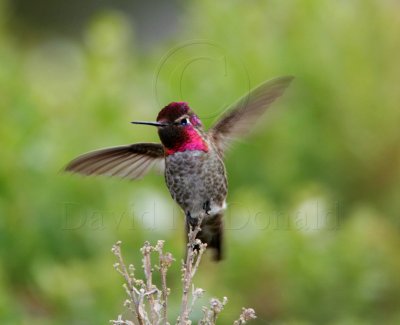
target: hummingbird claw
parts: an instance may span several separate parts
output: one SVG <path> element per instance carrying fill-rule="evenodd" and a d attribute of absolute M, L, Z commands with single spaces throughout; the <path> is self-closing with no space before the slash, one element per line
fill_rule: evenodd
<path fill-rule="evenodd" d="M 186 214 L 186 218 L 188 226 L 191 226 L 192 228 L 196 227 L 198 223 L 198 219 L 197 218 L 193 218 L 191 215 L 190 211 L 187 211 Z"/>
<path fill-rule="evenodd" d="M 203 209 L 204 209 L 206 214 L 209 215 L 210 215 L 211 208 L 210 206 L 210 202 L 208 199 L 203 205 Z"/>

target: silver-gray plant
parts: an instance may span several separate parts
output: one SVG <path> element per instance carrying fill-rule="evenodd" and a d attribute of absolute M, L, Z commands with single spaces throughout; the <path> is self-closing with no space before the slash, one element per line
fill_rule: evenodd
<path fill-rule="evenodd" d="M 143 257 L 143 262 L 142 267 L 144 271 L 145 280 L 138 279 L 135 275 L 135 267 L 131 264 L 127 267 L 122 257 L 120 240 L 113 246 L 112 251 L 117 259 L 117 263 L 114 264 L 114 268 L 121 274 L 124 279 L 124 288 L 128 297 L 123 305 L 131 311 L 131 320 L 123 319 L 120 314 L 116 320 L 109 321 L 115 325 L 169 325 L 167 316 L 168 306 L 168 297 L 171 291 L 167 286 L 167 272 L 174 259 L 171 253 L 164 253 L 164 241 L 159 240 L 155 246 L 151 246 L 149 242 L 145 242 L 141 250 Z M 190 315 L 197 300 L 202 297 L 205 291 L 200 288 L 194 288 L 193 279 L 198 269 L 207 245 L 196 239 L 196 235 L 201 230 L 198 225 L 195 229 L 191 229 L 188 235 L 188 240 L 186 256 L 186 260 L 182 264 L 182 275 L 183 289 L 181 301 L 181 310 L 176 322 L 177 325 L 191 325 Z M 225 296 L 222 300 L 214 298 L 210 299 L 209 306 L 202 306 L 203 316 L 198 325 L 211 325 L 216 324 L 217 317 L 222 311 L 228 300 Z M 235 325 L 241 325 L 252 319 L 256 318 L 255 311 L 250 308 L 243 308 L 239 318 L 232 323 Z M 152 253 L 158 254 L 158 262 L 155 268 L 159 271 L 161 279 L 161 288 L 157 288 L 152 282 L 153 270 L 151 258 Z"/>

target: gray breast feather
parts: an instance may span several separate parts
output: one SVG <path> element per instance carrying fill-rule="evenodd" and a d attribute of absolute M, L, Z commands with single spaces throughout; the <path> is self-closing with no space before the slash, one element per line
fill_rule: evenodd
<path fill-rule="evenodd" d="M 227 184 L 224 165 L 219 156 L 199 151 L 186 151 L 176 153 L 166 157 L 166 163 L 165 176 L 167 185 L 172 197 L 181 207 L 185 213 L 189 212 L 193 218 L 199 217 L 201 213 L 204 213 L 204 203 L 209 200 L 210 215 L 216 214 L 225 208 L 225 200 L 227 193 Z"/>

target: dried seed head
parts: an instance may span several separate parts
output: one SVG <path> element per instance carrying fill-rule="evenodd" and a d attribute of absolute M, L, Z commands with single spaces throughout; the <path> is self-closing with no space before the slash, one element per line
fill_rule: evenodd
<path fill-rule="evenodd" d="M 193 297 L 195 297 L 197 299 L 201 298 L 204 294 L 205 292 L 206 291 L 201 288 L 196 288 L 193 292 Z"/>
<path fill-rule="evenodd" d="M 251 308 L 243 308 L 241 316 L 243 317 L 244 321 L 248 321 L 256 318 L 255 310 Z"/>
<path fill-rule="evenodd" d="M 217 314 L 221 312 L 223 310 L 224 304 L 219 300 L 215 298 L 212 298 L 210 301 L 210 306 L 213 311 Z"/>
<path fill-rule="evenodd" d="M 253 319 L 257 318 L 255 313 L 254 309 L 250 308 L 242 308 L 242 312 L 240 315 L 239 319 L 235 321 L 233 325 L 240 325 L 244 324 Z"/>
<path fill-rule="evenodd" d="M 160 263 L 162 267 L 170 267 L 174 260 L 175 260 L 172 255 L 171 253 L 166 253 L 165 255 L 161 255 L 160 258 Z"/>

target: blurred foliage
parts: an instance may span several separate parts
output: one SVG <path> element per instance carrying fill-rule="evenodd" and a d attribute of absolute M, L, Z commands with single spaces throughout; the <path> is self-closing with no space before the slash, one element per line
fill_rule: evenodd
<path fill-rule="evenodd" d="M 297 78 L 289 90 L 260 123 L 254 135 L 237 145 L 227 156 L 230 190 L 227 218 L 227 259 L 218 265 L 205 260 L 196 284 L 207 289 L 210 296 L 228 296 L 230 301 L 220 322 L 226 324 L 242 306 L 254 307 L 259 317 L 255 324 L 400 324 L 400 248 L 399 225 L 400 170 L 399 123 L 400 81 L 399 2 L 390 0 L 338 1 L 206 1 L 187 3 L 180 14 L 178 31 L 145 51 L 141 50 L 130 20 L 122 11 L 100 11 L 88 21 L 80 39 L 49 33 L 44 37 L 15 34 L 9 3 L 3 0 L 0 4 L 0 137 L 1 141 L 0 182 L 0 324 L 103 324 L 123 310 L 121 281 L 112 269 L 111 245 L 120 238 L 136 262 L 139 257 L 136 253 L 144 240 L 166 239 L 168 249 L 179 259 L 184 251 L 183 217 L 171 200 L 160 176 L 152 175 L 135 183 L 104 178 L 85 178 L 58 173 L 64 164 L 79 154 L 97 148 L 141 141 L 158 141 L 154 129 L 129 125 L 132 119 L 153 120 L 159 109 L 172 100 L 187 100 L 208 126 L 227 105 L 259 82 L 279 75 L 292 74 Z M 180 290 L 179 262 L 169 273 L 172 292 Z M 178 313 L 179 303 L 172 298 L 170 309 Z"/>

